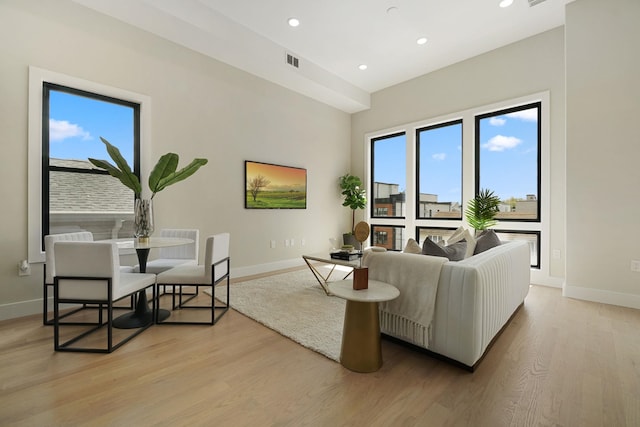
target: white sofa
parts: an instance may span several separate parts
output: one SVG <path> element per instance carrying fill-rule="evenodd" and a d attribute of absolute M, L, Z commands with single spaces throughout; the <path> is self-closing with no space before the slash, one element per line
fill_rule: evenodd
<path fill-rule="evenodd" d="M 530 256 L 528 242 L 513 240 L 461 261 L 453 262 L 441 257 L 394 252 L 370 252 L 365 254 L 362 264 L 369 268 L 369 278 L 389 283 L 400 289 L 400 297 L 395 301 L 380 304 L 381 333 L 420 347 L 473 371 L 493 341 L 524 301 L 530 287 Z"/>

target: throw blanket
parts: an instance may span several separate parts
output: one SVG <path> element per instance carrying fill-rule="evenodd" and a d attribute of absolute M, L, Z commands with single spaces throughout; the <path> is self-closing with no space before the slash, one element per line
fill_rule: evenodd
<path fill-rule="evenodd" d="M 433 317 L 438 283 L 442 266 L 448 258 L 395 252 L 368 252 L 363 259 L 363 264 L 369 268 L 369 278 L 388 283 L 399 289 L 401 295 L 394 300 L 380 303 L 380 316 L 381 330 L 390 334 L 427 348 L 429 343 L 430 328 Z M 398 257 L 402 257 L 402 265 L 398 263 Z"/>

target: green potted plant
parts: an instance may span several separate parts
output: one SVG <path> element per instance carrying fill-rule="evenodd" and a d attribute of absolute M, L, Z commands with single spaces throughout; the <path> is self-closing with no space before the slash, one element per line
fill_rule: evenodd
<path fill-rule="evenodd" d="M 499 210 L 500 199 L 495 195 L 493 191 L 486 189 L 481 189 L 474 199 L 470 200 L 465 211 L 466 219 L 470 226 L 476 230 L 476 234 L 480 231 L 485 230 L 497 224 L 497 220 L 494 219 Z"/>
<path fill-rule="evenodd" d="M 365 191 L 362 187 L 362 180 L 358 177 L 347 173 L 339 178 L 339 184 L 342 191 L 341 193 L 344 198 L 342 206 L 349 207 L 352 211 L 352 222 L 351 231 L 343 235 L 344 244 L 355 246 L 355 242 L 357 242 L 353 234 L 355 227 L 355 213 L 357 209 L 365 209 L 367 201 Z"/>
<path fill-rule="evenodd" d="M 107 152 L 115 164 L 102 160 L 91 158 L 87 159 L 95 166 L 105 170 L 112 176 L 119 179 L 122 183 L 133 191 L 135 196 L 135 210 L 134 219 L 135 235 L 142 240 L 147 239 L 154 229 L 153 221 L 152 198 L 159 192 L 169 186 L 185 179 L 194 174 L 199 168 L 207 163 L 208 159 L 197 158 L 184 168 L 178 170 L 179 156 L 175 153 L 168 153 L 160 157 L 157 163 L 149 175 L 148 184 L 152 194 L 150 199 L 146 200 L 141 199 L 142 187 L 138 178 L 121 154 L 118 148 L 111 144 L 106 139 L 99 137 L 106 146 Z"/>

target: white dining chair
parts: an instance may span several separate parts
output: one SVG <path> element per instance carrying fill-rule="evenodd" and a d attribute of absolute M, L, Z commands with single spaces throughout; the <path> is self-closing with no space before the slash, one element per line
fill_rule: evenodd
<path fill-rule="evenodd" d="M 184 238 L 193 240 L 191 244 L 159 248 L 157 258 L 147 262 L 146 267 L 146 273 L 153 273 L 157 274 L 180 265 L 197 265 L 199 253 L 199 229 L 161 229 L 159 237 Z M 136 271 L 139 271 L 139 266 L 135 266 Z"/>
<path fill-rule="evenodd" d="M 205 324 L 214 325 L 229 309 L 230 257 L 230 233 L 220 233 L 207 238 L 205 249 L 204 265 L 181 265 L 165 271 L 157 275 L 157 286 L 174 286 L 174 291 L 172 295 L 172 312 L 170 318 L 157 323 L 164 324 Z M 203 321 L 187 316 L 182 312 L 189 309 L 210 310 L 210 319 Z M 226 300 L 216 302 L 215 287 L 226 282 L 227 292 Z M 193 302 L 193 287 L 197 295 L 200 287 L 210 289 L 211 298 L 204 296 Z M 207 298 L 207 304 L 202 304 L 202 298 Z"/>
<path fill-rule="evenodd" d="M 156 314 L 155 274 L 120 272 L 118 248 L 116 242 L 78 242 L 60 241 L 54 243 L 53 248 L 55 260 L 54 293 L 54 347 L 56 351 L 64 351 L 110 353 L 152 325 Z M 113 303 L 136 294 L 141 291 L 152 291 L 154 304 L 152 316 L 147 323 L 135 328 L 126 329 L 114 334 L 113 323 L 115 310 L 123 307 L 115 307 Z M 60 322 L 62 312 L 60 307 L 67 304 L 95 304 L 100 309 L 80 313 L 83 328 L 77 324 Z M 101 340 L 103 345 L 97 345 Z"/>
<path fill-rule="evenodd" d="M 49 317 L 50 309 L 50 298 L 52 299 L 52 290 L 54 282 L 55 270 L 55 258 L 53 250 L 53 243 L 61 241 L 72 241 L 87 242 L 94 241 L 93 234 L 87 230 L 80 232 L 76 232 L 47 235 L 44 237 L 45 257 L 45 263 L 43 269 L 43 325 L 53 325 L 53 317 Z M 120 272 L 133 272 L 134 266 L 120 266 Z M 88 308 L 93 308 L 84 304 L 76 310 Z M 64 315 L 71 315 L 75 311 L 69 311 Z"/>
<path fill-rule="evenodd" d="M 48 235 L 44 236 L 45 258 L 45 263 L 43 269 L 43 325 L 53 325 L 53 317 L 49 317 L 50 310 L 49 307 L 49 298 L 53 296 L 50 290 L 53 290 L 55 271 L 55 261 L 53 249 L 53 243 L 60 241 L 93 241 L 93 233 L 87 231 L 77 232 Z M 75 311 L 80 310 L 87 307 L 83 305 Z M 68 316 L 74 312 L 68 312 Z"/>

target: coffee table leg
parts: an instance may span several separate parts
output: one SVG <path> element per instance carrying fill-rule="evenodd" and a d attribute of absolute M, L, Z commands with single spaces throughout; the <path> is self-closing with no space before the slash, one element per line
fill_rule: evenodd
<path fill-rule="evenodd" d="M 353 371 L 365 373 L 377 371 L 382 365 L 382 359 L 378 307 L 378 302 L 364 302 L 347 300 L 346 303 L 342 342 L 341 354 L 340 361 L 343 366 Z"/>

